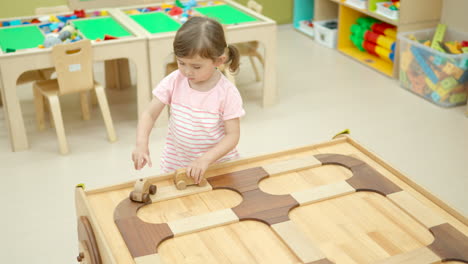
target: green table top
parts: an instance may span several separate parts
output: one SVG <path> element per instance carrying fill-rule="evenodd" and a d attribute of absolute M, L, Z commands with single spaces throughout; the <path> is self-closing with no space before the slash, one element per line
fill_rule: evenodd
<path fill-rule="evenodd" d="M 156 12 L 152 13 L 147 13 L 131 15 L 129 16 L 149 32 L 152 33 L 157 33 L 170 32 L 177 31 L 181 25 L 166 14 L 162 12 Z"/>
<path fill-rule="evenodd" d="M 104 35 L 110 35 L 115 37 L 119 37 L 132 36 L 127 30 L 111 17 L 99 17 L 97 18 L 72 20 L 73 23 L 80 32 L 87 38 L 93 40 L 98 39 L 96 38 L 104 39 Z"/>
<path fill-rule="evenodd" d="M 217 20 L 221 23 L 226 25 L 258 21 L 258 19 L 247 14 L 231 6 L 224 4 L 220 5 L 193 8 L 197 11 L 206 16 Z"/>
<path fill-rule="evenodd" d="M 31 26 L 26 26 L 10 27 L 0 28 L 0 45 L 3 51 L 6 52 L 7 48 L 10 49 L 18 50 L 30 48 L 34 48 L 41 44 L 43 44 L 44 40 L 44 36 L 40 30 L 37 25 L 29 25 Z"/>

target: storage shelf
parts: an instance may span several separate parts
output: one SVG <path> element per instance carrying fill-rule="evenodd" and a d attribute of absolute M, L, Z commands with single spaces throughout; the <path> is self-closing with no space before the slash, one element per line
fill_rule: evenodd
<path fill-rule="evenodd" d="M 340 4 L 353 9 L 362 13 L 368 16 L 375 18 L 379 20 L 395 26 L 398 26 L 398 20 L 394 20 L 371 11 L 367 9 L 361 9 L 347 3 L 343 0 Z"/>
<path fill-rule="evenodd" d="M 368 66 L 390 77 L 394 76 L 393 75 L 393 63 L 389 62 L 385 60 L 370 54 L 366 52 L 363 52 L 354 47 L 345 47 L 343 48 L 338 48 L 339 51 L 348 56 L 358 61 L 363 64 Z"/>
<path fill-rule="evenodd" d="M 294 0 L 295 6 L 295 21 L 302 16 L 312 17 L 313 21 L 321 21 L 325 20 L 338 19 L 338 35 L 337 48 L 341 53 L 386 75 L 394 78 L 398 78 L 399 68 L 398 63 L 399 59 L 398 46 L 394 55 L 394 62 L 358 50 L 350 40 L 350 29 L 359 17 L 368 16 L 395 26 L 398 33 L 418 30 L 434 26 L 440 21 L 440 11 L 442 7 L 442 0 L 400 0 L 400 9 L 398 21 L 369 10 L 369 2 L 366 9 L 359 8 L 346 2 L 346 0 Z M 296 28 L 299 32 L 303 32 L 297 25 Z M 313 8 L 308 4 L 313 2 Z"/>
<path fill-rule="evenodd" d="M 308 31 L 303 29 L 300 27 L 295 27 L 295 29 L 309 37 L 314 38 L 313 30 Z"/>

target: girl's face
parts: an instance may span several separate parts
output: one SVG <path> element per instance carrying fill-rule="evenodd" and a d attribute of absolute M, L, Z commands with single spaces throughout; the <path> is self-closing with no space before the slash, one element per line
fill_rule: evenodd
<path fill-rule="evenodd" d="M 216 71 L 216 67 L 220 66 L 224 61 L 224 56 L 220 57 L 214 61 L 206 58 L 202 58 L 198 55 L 189 58 L 187 57 L 183 58 L 177 57 L 178 68 L 183 75 L 188 78 L 190 82 L 195 83 L 201 83 L 210 79 L 215 71 Z"/>

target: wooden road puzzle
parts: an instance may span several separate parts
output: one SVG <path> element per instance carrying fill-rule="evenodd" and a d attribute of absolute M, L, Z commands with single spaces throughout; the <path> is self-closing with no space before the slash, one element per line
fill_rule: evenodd
<path fill-rule="evenodd" d="M 216 165 L 207 172 L 207 183 L 204 187 L 190 186 L 183 190 L 177 190 L 169 173 L 147 179 L 159 189 L 146 203 L 133 202 L 128 197 L 134 183 L 128 183 L 85 192 L 82 188 L 77 188 L 76 197 L 80 246 L 79 260 L 86 263 L 136 263 L 140 264 L 159 263 L 312 263 L 316 264 L 337 263 L 468 263 L 468 227 L 466 218 L 420 187 L 349 137 L 343 137 L 332 141 L 287 151 Z"/>

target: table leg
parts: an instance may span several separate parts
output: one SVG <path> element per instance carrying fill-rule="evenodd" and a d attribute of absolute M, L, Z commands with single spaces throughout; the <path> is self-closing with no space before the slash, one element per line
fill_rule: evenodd
<path fill-rule="evenodd" d="M 131 82 L 129 66 L 129 61 L 126 57 L 121 59 L 109 60 L 105 61 L 105 69 L 106 83 L 106 87 L 110 89 L 122 89 L 127 88 L 131 86 Z"/>
<path fill-rule="evenodd" d="M 7 67 L 3 67 L 1 70 L 1 76 L 2 76 L 0 84 L 1 97 L 2 97 L 4 106 L 3 107 L 6 125 L 7 129 L 8 129 L 11 145 L 13 151 L 18 151 L 25 150 L 29 148 L 26 132 L 19 100 L 18 95 L 17 97 L 16 81 L 20 75 L 12 71 Z"/>
<path fill-rule="evenodd" d="M 263 80 L 264 78 L 263 89 L 263 107 L 271 106 L 276 103 L 277 99 L 278 92 L 276 80 L 277 72 L 276 74 L 277 48 L 277 36 L 276 27 L 272 27 L 270 32 L 268 34 L 264 33 L 264 38 L 261 42 L 264 46 L 265 51 L 264 60 L 264 73 Z"/>

